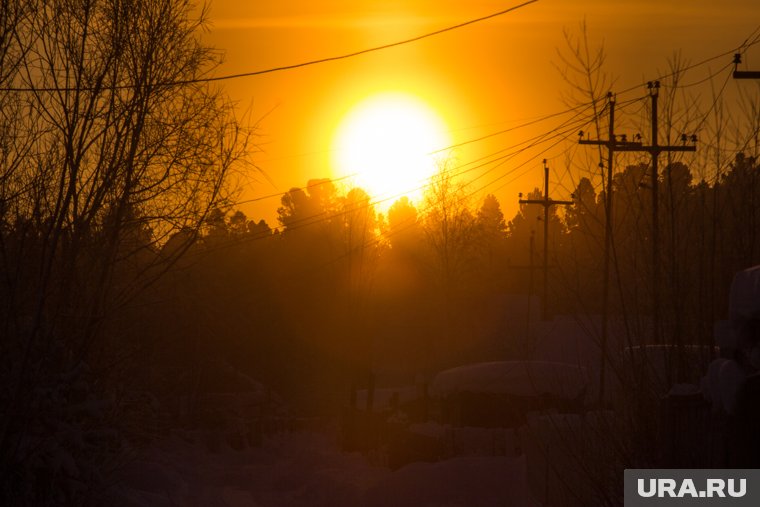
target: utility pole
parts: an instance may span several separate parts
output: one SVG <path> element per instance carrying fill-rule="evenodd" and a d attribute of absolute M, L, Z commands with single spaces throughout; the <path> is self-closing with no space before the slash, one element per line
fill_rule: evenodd
<path fill-rule="evenodd" d="M 737 52 L 734 56 L 734 60 L 735 68 L 733 74 L 733 79 L 760 79 L 760 71 L 739 71 L 738 66 L 741 62 L 741 54 Z"/>
<path fill-rule="evenodd" d="M 563 201 L 550 199 L 549 194 L 549 169 L 546 163 L 546 158 L 543 161 L 545 177 L 544 194 L 544 199 L 519 199 L 519 204 L 538 204 L 544 207 L 544 235 L 543 282 L 543 320 L 547 320 L 548 313 L 547 309 L 548 305 L 547 301 L 548 297 L 548 248 L 549 226 L 549 210 L 552 205 L 572 205 L 574 201 Z M 523 197 L 521 192 L 520 197 Z"/>
<path fill-rule="evenodd" d="M 533 290 L 534 268 L 534 256 L 535 234 L 535 230 L 531 229 L 529 244 L 529 270 L 528 293 L 528 300 L 526 316 L 526 332 L 527 336 L 526 345 L 526 352 L 529 351 L 527 344 L 531 342 L 531 320 L 532 302 Z"/>
<path fill-rule="evenodd" d="M 689 137 L 684 133 L 681 137 L 683 144 L 679 146 L 659 145 L 658 140 L 658 98 L 660 85 L 659 81 L 649 82 L 647 86 L 651 100 L 651 137 L 649 146 L 643 145 L 622 146 L 616 147 L 616 151 L 641 152 L 648 152 L 652 158 L 651 188 L 652 192 L 652 286 L 653 296 L 652 319 L 652 344 L 659 343 L 660 311 L 659 274 L 659 263 L 660 259 L 659 248 L 659 222 L 658 217 L 659 213 L 658 196 L 658 162 L 659 154 L 663 152 L 696 152 L 696 134 Z M 692 145 L 685 145 L 690 138 Z"/>
<path fill-rule="evenodd" d="M 600 378 L 599 401 L 601 405 L 604 396 L 607 353 L 609 308 L 609 279 L 613 229 L 613 220 L 612 216 L 613 208 L 613 191 L 614 155 L 615 149 L 621 147 L 641 147 L 641 142 L 628 142 L 624 134 L 619 142 L 614 131 L 615 107 L 615 99 L 613 93 L 609 91 L 608 96 L 609 119 L 608 136 L 606 140 L 583 139 L 583 130 L 579 134 L 579 144 L 588 145 L 606 146 L 608 151 L 605 196 L 605 231 L 603 277 L 602 308 Z M 600 162 L 600 168 L 604 170 L 604 164 Z"/>

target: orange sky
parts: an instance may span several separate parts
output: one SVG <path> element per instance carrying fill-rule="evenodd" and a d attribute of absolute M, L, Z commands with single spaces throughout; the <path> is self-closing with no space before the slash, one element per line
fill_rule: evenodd
<path fill-rule="evenodd" d="M 249 108 L 253 119 L 260 119 L 257 143 L 262 151 L 253 158 L 269 179 L 250 180 L 242 198 L 249 199 L 305 185 L 307 179 L 331 176 L 331 136 L 352 105 L 375 92 L 398 91 L 409 93 L 428 103 L 446 121 L 452 141 L 458 143 L 513 126 L 529 119 L 564 110 L 561 93 L 567 89 L 554 65 L 559 62 L 555 50 L 562 45 L 562 28 L 574 30 L 585 17 L 594 43 L 604 40 L 610 72 L 618 77 L 614 90 L 625 89 L 657 76 L 667 68 L 667 58 L 679 49 L 693 63 L 738 46 L 760 24 L 760 3 L 754 0 L 626 1 L 585 0 L 580 2 L 543 0 L 507 15 L 415 43 L 346 60 L 272 74 L 226 81 L 224 86 L 242 108 Z M 212 24 L 204 40 L 225 52 L 225 62 L 216 74 L 245 72 L 346 53 L 407 38 L 494 12 L 518 3 L 489 0 L 456 1 L 450 0 L 362 1 L 346 0 L 251 2 L 212 0 L 210 14 Z M 540 147 L 485 174 L 476 170 L 467 174 L 478 197 L 495 191 L 509 219 L 516 211 L 517 191 L 529 191 L 542 181 L 541 158 L 548 158 L 553 169 L 554 198 L 566 198 L 579 175 L 567 170 L 567 145 L 560 145 L 540 155 Z M 531 138 L 556 126 L 560 119 L 489 138 L 456 150 L 457 163 L 464 164 Z M 250 218 L 264 218 L 275 226 L 277 198 L 242 206 Z M 760 63 L 760 45 L 748 52 L 746 61 Z M 713 71 L 730 62 L 730 58 L 710 64 Z M 707 65 L 685 79 L 695 80 L 707 70 Z"/>

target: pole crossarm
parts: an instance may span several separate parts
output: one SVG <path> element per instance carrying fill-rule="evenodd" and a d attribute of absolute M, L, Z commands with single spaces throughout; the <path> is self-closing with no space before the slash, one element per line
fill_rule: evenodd
<path fill-rule="evenodd" d="M 614 131 L 615 119 L 615 109 L 616 103 L 615 96 L 611 91 L 607 93 L 609 117 L 608 132 L 608 140 L 598 140 L 584 139 L 584 131 L 579 131 L 579 144 L 586 145 L 606 146 L 608 153 L 608 158 L 606 183 L 604 179 L 604 165 L 600 159 L 599 167 L 602 171 L 602 181 L 606 184 L 604 208 L 605 224 L 604 258 L 603 267 L 602 300 L 602 312 L 598 403 L 603 406 L 604 400 L 607 354 L 609 302 L 609 289 L 611 249 L 613 232 L 612 227 L 613 181 L 614 152 L 621 147 L 641 147 L 640 136 L 635 137 L 636 141 L 629 142 L 626 135 L 617 136 Z"/>
<path fill-rule="evenodd" d="M 657 155 L 662 152 L 696 152 L 696 146 L 690 145 L 676 145 L 672 146 L 662 145 L 655 145 L 651 146 L 647 145 L 640 145 L 638 146 L 627 146 L 615 147 L 615 151 L 632 152 L 647 152 L 653 155 Z"/>
<path fill-rule="evenodd" d="M 612 212 L 612 185 L 614 152 L 642 152 L 649 153 L 651 157 L 652 221 L 652 324 L 652 343 L 658 343 L 660 323 L 659 265 L 660 261 L 659 245 L 658 204 L 658 158 L 662 152 L 696 152 L 697 136 L 682 134 L 680 138 L 682 145 L 659 145 L 658 140 L 658 98 L 660 86 L 659 80 L 647 84 L 651 101 L 651 145 L 645 145 L 639 141 L 642 137 L 638 134 L 634 137 L 635 141 L 629 143 L 625 135 L 616 136 L 614 132 L 614 96 L 609 92 L 610 106 L 609 138 L 605 140 L 584 139 L 584 131 L 579 131 L 579 144 L 602 146 L 606 146 L 609 152 L 608 158 L 606 225 L 604 286 L 604 302 L 602 340 L 604 349 L 606 344 L 607 319 L 609 252 L 612 240 L 611 220 Z M 600 386 L 604 387 L 604 350 L 603 351 Z M 735 64 L 740 63 L 740 55 L 735 55 Z M 735 77 L 739 70 L 735 70 Z"/>
<path fill-rule="evenodd" d="M 537 204 L 549 207 L 549 206 L 561 204 L 562 205 L 573 205 L 574 203 L 573 201 L 569 201 L 548 199 L 520 199 L 519 202 L 521 204 Z"/>
<path fill-rule="evenodd" d="M 651 154 L 658 154 L 662 152 L 696 152 L 696 146 L 692 145 L 674 145 L 670 146 L 664 145 L 644 145 L 640 142 L 630 141 L 618 141 L 581 139 L 578 144 L 585 145 L 594 145 L 611 147 L 614 151 L 629 152 L 647 152 Z"/>
<path fill-rule="evenodd" d="M 545 158 L 543 161 L 544 169 L 544 197 L 541 199 L 523 199 L 521 192 L 519 202 L 521 204 L 535 204 L 543 206 L 544 210 L 544 233 L 543 284 L 543 318 L 547 321 L 548 311 L 548 272 L 549 266 L 548 261 L 549 251 L 548 247 L 549 235 L 549 209 L 555 205 L 571 205 L 576 204 L 572 201 L 556 200 L 549 198 L 549 168 L 546 164 L 547 162 Z"/>
<path fill-rule="evenodd" d="M 733 79 L 760 79 L 760 71 L 743 71 L 735 70 L 733 73 Z"/>
<path fill-rule="evenodd" d="M 651 145 L 643 145 L 640 134 L 633 136 L 634 141 L 628 141 L 626 134 L 616 135 L 614 131 L 615 115 L 615 95 L 608 92 L 609 108 L 609 130 L 608 139 L 587 139 L 583 131 L 579 132 L 579 145 L 605 146 L 608 152 L 605 210 L 605 238 L 602 307 L 602 335 L 601 344 L 599 404 L 603 403 L 604 396 L 607 355 L 610 268 L 613 237 L 612 227 L 614 158 L 614 152 L 642 152 L 649 153 L 652 159 L 652 252 L 653 265 L 652 272 L 653 304 L 653 343 L 657 343 L 657 331 L 659 327 L 659 303 L 658 270 L 659 254 L 658 239 L 659 233 L 658 222 L 658 157 L 663 152 L 696 152 L 697 136 L 682 134 L 680 139 L 683 145 L 658 145 L 657 102 L 660 85 L 658 81 L 647 83 L 652 103 L 652 122 Z M 600 168 L 605 168 L 600 161 Z"/>
<path fill-rule="evenodd" d="M 578 144 L 585 145 L 591 145 L 604 146 L 611 147 L 616 150 L 621 150 L 625 148 L 630 149 L 642 147 L 642 143 L 634 141 L 602 140 L 580 139 Z"/>
<path fill-rule="evenodd" d="M 742 71 L 738 70 L 738 66 L 741 62 L 741 53 L 734 54 L 734 61 L 735 67 L 733 73 L 733 79 L 760 79 L 760 71 Z"/>

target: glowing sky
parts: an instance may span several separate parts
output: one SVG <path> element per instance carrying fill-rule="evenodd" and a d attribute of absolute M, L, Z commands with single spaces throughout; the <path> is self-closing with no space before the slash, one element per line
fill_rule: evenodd
<path fill-rule="evenodd" d="M 261 150 L 253 160 L 268 176 L 250 183 L 241 198 L 251 198 L 305 185 L 307 179 L 331 176 L 331 138 L 351 105 L 376 92 L 412 93 L 435 109 L 448 125 L 450 138 L 456 143 L 504 129 L 528 119 L 566 109 L 560 94 L 567 89 L 554 65 L 559 64 L 556 49 L 563 46 L 563 27 L 577 33 L 578 24 L 585 18 L 593 44 L 603 41 L 608 55 L 608 71 L 619 77 L 613 88 L 622 90 L 657 76 L 667 68 L 667 59 L 680 49 L 685 59 L 695 62 L 737 47 L 760 23 L 760 3 L 754 0 L 630 1 L 587 0 L 581 1 L 543 0 L 502 17 L 412 44 L 338 62 L 225 82 L 226 90 L 259 124 L 257 143 Z M 248 2 L 213 0 L 210 7 L 211 29 L 203 35 L 205 40 L 225 53 L 225 61 L 216 74 L 244 72 L 350 52 L 406 38 L 494 12 L 518 3 L 488 0 L 462 2 L 451 0 L 359 1 L 347 0 Z M 482 192 L 495 191 L 509 218 L 515 213 L 517 193 L 538 186 L 542 176 L 541 157 L 560 167 L 563 163 L 558 150 L 548 152 Z M 548 123 L 494 137 L 457 149 L 457 161 L 466 163 L 544 132 L 553 125 Z M 274 223 L 277 198 L 242 207 L 253 219 L 262 217 Z M 557 199 L 573 187 L 573 175 L 556 171 Z M 747 61 L 760 64 L 760 44 L 747 53 Z M 712 62 L 713 72 L 731 61 Z M 488 176 L 509 170 L 507 163 Z M 492 178 L 484 178 L 475 184 L 484 187 Z"/>

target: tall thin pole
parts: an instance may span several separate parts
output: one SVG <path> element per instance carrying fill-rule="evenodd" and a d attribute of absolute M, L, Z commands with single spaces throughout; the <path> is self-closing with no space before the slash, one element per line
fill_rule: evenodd
<path fill-rule="evenodd" d="M 658 180 L 658 157 L 661 152 L 692 152 L 696 150 L 696 145 L 685 145 L 689 138 L 682 136 L 683 146 L 659 145 L 657 128 L 658 106 L 657 102 L 660 83 L 656 81 L 648 83 L 652 105 L 652 136 L 651 145 L 645 146 L 638 140 L 629 142 L 623 134 L 618 142 L 614 132 L 614 119 L 615 103 L 612 93 L 607 94 L 610 99 L 609 137 L 605 140 L 585 139 L 583 130 L 579 134 L 579 144 L 603 146 L 607 146 L 608 150 L 607 178 L 605 212 L 606 216 L 602 313 L 602 333 L 600 375 L 600 401 L 601 403 L 604 389 L 607 341 L 608 335 L 610 257 L 613 244 L 613 203 L 612 195 L 613 191 L 612 180 L 615 151 L 634 152 L 648 152 L 652 158 L 652 195 L 653 203 L 652 256 L 653 266 L 652 270 L 653 310 L 653 342 L 657 343 L 660 317 L 659 290 L 659 267 Z M 696 143 L 696 136 L 691 136 L 691 142 Z"/>
<path fill-rule="evenodd" d="M 548 253 L 549 231 L 549 208 L 556 204 L 572 205 L 573 201 L 562 201 L 549 199 L 549 169 L 546 163 L 546 159 L 543 160 L 545 177 L 544 195 L 542 199 L 520 199 L 519 204 L 538 204 L 544 207 L 544 246 L 543 273 L 543 301 L 542 310 L 543 320 L 547 320 L 548 314 Z"/>
<path fill-rule="evenodd" d="M 653 294 L 652 301 L 653 305 L 652 314 L 652 344 L 659 344 L 660 315 L 659 270 L 660 257 L 659 252 L 659 186 L 658 163 L 659 156 L 658 131 L 658 103 L 659 81 L 655 81 L 650 88 L 651 104 L 651 140 L 652 172 L 651 177 L 652 199 L 652 288 Z"/>
<path fill-rule="evenodd" d="M 610 93 L 609 98 L 609 116 L 608 139 L 607 147 L 608 151 L 605 209 L 605 239 L 603 277 L 602 312 L 601 333 L 599 405 L 603 404 L 604 398 L 607 354 L 609 309 L 609 278 L 612 241 L 613 203 L 613 186 L 612 182 L 614 161 L 615 141 L 614 127 L 615 101 Z"/>
<path fill-rule="evenodd" d="M 660 306 L 659 273 L 660 269 L 659 234 L 659 201 L 658 192 L 659 186 L 658 159 L 661 152 L 696 152 L 696 144 L 686 145 L 690 138 L 684 134 L 681 138 L 684 145 L 679 146 L 667 145 L 659 145 L 658 138 L 658 96 L 660 85 L 658 80 L 647 84 L 652 103 L 651 118 L 651 144 L 647 146 L 637 143 L 618 143 L 615 148 L 616 151 L 636 152 L 646 152 L 650 154 L 652 159 L 651 185 L 652 195 L 652 300 L 652 343 L 659 343 L 660 317 Z M 690 137 L 692 143 L 696 143 L 696 135 Z"/>
<path fill-rule="evenodd" d="M 628 142 L 624 135 L 619 142 L 614 132 L 615 120 L 615 101 L 613 92 L 608 92 L 609 121 L 608 130 L 608 138 L 604 140 L 592 140 L 583 138 L 583 132 L 580 133 L 580 144 L 607 146 L 608 156 L 605 191 L 605 227 L 602 294 L 600 361 L 599 380 L 599 394 L 598 401 L 600 405 L 604 402 L 604 398 L 609 327 L 609 285 L 613 229 L 613 190 L 614 156 L 616 148 L 625 147 L 639 147 L 642 143 L 634 142 Z M 600 162 L 600 167 L 604 177 L 604 164 Z"/>
<path fill-rule="evenodd" d="M 526 330 L 527 336 L 526 347 L 526 351 L 529 351 L 528 345 L 531 341 L 531 321 L 532 305 L 534 265 L 534 255 L 535 231 L 531 229 L 529 244 L 529 270 L 528 293 L 528 308 L 526 314 Z"/>
<path fill-rule="evenodd" d="M 543 295 L 544 299 L 543 310 L 543 320 L 547 320 L 548 310 L 548 270 L 549 216 L 549 204 L 550 200 L 549 193 L 549 169 L 544 158 L 544 170 L 545 174 L 544 197 L 545 203 L 544 210 L 544 241 L 543 245 L 544 249 L 543 264 Z"/>

